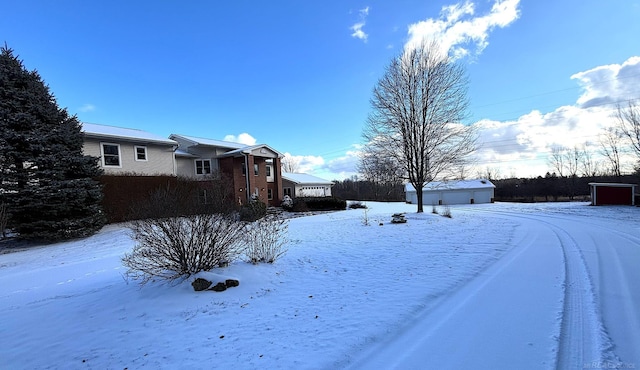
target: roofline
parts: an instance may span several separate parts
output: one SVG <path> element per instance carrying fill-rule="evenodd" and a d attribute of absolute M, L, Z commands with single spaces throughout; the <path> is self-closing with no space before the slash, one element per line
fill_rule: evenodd
<path fill-rule="evenodd" d="M 598 183 L 593 182 L 588 184 L 588 185 L 597 187 L 598 186 L 620 187 L 634 187 L 638 186 L 637 184 L 623 183 Z"/>
<path fill-rule="evenodd" d="M 193 145 L 197 145 L 209 147 L 216 147 L 232 149 L 235 150 L 243 148 L 237 146 L 241 146 L 246 144 L 227 141 L 221 140 L 198 137 L 190 135 L 185 136 L 180 134 L 170 134 L 170 138 L 174 137 L 178 137 L 182 140 L 188 141 Z M 208 144 L 192 140 L 191 138 L 206 140 L 210 140 L 215 141 L 221 143 L 229 143 L 229 145 L 216 145 Z"/>
<path fill-rule="evenodd" d="M 278 158 L 283 158 L 284 156 L 283 154 L 266 144 L 259 144 L 255 145 L 247 146 L 240 148 L 234 148 L 234 150 L 221 154 L 220 157 L 225 157 L 234 156 L 237 154 L 251 154 L 251 150 L 252 151 L 259 148 L 266 148 L 270 150 L 276 154 Z"/>
<path fill-rule="evenodd" d="M 90 132 L 82 131 L 82 133 L 86 138 L 103 139 L 117 140 L 124 141 L 142 143 L 148 143 L 161 144 L 169 146 L 176 146 L 179 144 L 175 141 L 170 139 L 162 139 L 140 138 L 128 136 L 116 135 L 105 134 Z"/>

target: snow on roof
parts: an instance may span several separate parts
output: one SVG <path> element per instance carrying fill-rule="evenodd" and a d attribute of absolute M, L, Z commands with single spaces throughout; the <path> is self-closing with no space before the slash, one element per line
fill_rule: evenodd
<path fill-rule="evenodd" d="M 495 185 L 488 180 L 484 179 L 477 179 L 473 180 L 463 180 L 441 181 L 434 181 L 429 183 L 424 186 L 423 191 L 446 190 L 468 189 L 472 189 L 495 188 Z M 405 186 L 405 192 L 415 192 L 415 189 L 413 185 L 408 182 Z"/>
<path fill-rule="evenodd" d="M 173 134 L 169 137 L 176 137 L 188 140 L 194 142 L 195 144 L 202 145 L 218 147 L 234 149 L 238 149 L 243 148 L 248 146 L 245 144 L 238 143 L 220 140 L 211 139 L 203 138 L 192 136 L 177 134 Z"/>
<path fill-rule="evenodd" d="M 297 184 L 318 184 L 333 185 L 334 183 L 330 181 L 311 175 L 302 173 L 286 173 L 282 172 L 282 178 Z"/>
<path fill-rule="evenodd" d="M 88 123 L 82 122 L 82 130 L 85 135 L 94 137 L 142 141 L 166 144 L 171 145 L 177 145 L 177 142 L 160 136 L 155 134 L 140 130 L 134 129 Z"/>

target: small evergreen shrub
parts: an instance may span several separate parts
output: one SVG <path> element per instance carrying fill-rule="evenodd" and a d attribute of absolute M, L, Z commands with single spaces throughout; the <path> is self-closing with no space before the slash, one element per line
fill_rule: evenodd
<path fill-rule="evenodd" d="M 300 198 L 297 198 L 294 202 L 291 211 L 296 212 L 307 212 L 310 210 L 309 209 L 306 202 Z"/>
<path fill-rule="evenodd" d="M 281 206 L 285 211 L 289 211 L 289 212 L 293 210 L 294 201 L 293 200 L 290 196 L 286 195 L 285 195 L 281 204 Z"/>
<path fill-rule="evenodd" d="M 240 220 L 252 222 L 264 217 L 267 213 L 267 205 L 259 200 L 252 200 L 251 202 L 244 206 L 240 210 Z"/>
<path fill-rule="evenodd" d="M 348 207 L 351 209 L 364 209 L 368 208 L 367 205 L 362 202 L 358 201 L 354 201 L 354 202 L 349 203 Z"/>
<path fill-rule="evenodd" d="M 306 204 L 309 210 L 314 211 L 324 211 L 341 210 L 345 210 L 347 206 L 347 201 L 334 197 L 306 197 L 302 199 Z M 296 201 L 300 201 L 302 198 L 297 198 Z"/>

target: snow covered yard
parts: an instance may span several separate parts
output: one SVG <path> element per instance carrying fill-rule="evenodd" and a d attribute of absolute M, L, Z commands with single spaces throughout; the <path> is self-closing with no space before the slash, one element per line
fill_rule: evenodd
<path fill-rule="evenodd" d="M 273 265 L 250 265 L 242 262 L 202 275 L 211 280 L 238 279 L 241 285 L 221 293 L 193 291 L 189 280 L 177 285 L 151 283 L 141 287 L 134 281 L 126 281 L 120 259 L 133 245 L 122 225 L 112 225 L 88 239 L 0 255 L 0 368 L 87 368 L 91 369 L 180 368 L 470 368 L 594 368 L 614 365 L 640 368 L 640 217 L 639 208 L 590 207 L 585 204 L 499 204 L 451 206 L 452 219 L 429 213 L 416 214 L 414 205 L 369 203 L 369 226 L 364 226 L 362 209 L 291 219 L 289 252 Z M 392 213 L 407 212 L 407 224 L 390 224 Z"/>

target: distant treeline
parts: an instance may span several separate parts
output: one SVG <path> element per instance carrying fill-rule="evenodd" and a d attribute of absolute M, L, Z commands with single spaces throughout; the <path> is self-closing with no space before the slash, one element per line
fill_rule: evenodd
<path fill-rule="evenodd" d="M 380 185 L 371 181 L 362 180 L 346 179 L 341 181 L 337 180 L 333 180 L 334 184 L 332 188 L 332 195 L 342 199 L 349 200 L 376 201 L 405 201 L 404 190 L 404 185 L 401 183 Z"/>
<path fill-rule="evenodd" d="M 491 180 L 496 185 L 495 196 L 495 201 L 502 201 L 527 202 L 546 201 L 587 200 L 590 196 L 590 188 L 588 184 L 592 182 L 607 183 L 638 183 L 640 179 L 639 174 L 618 176 L 605 176 L 583 177 L 574 176 L 570 177 L 560 177 L 554 174 L 547 173 L 544 177 L 540 176 L 533 178 L 516 178 L 497 180 Z"/>
<path fill-rule="evenodd" d="M 490 180 L 496 185 L 495 196 L 495 201 L 529 202 L 579 200 L 587 200 L 590 195 L 590 188 L 588 184 L 592 182 L 611 183 L 629 183 L 640 184 L 640 174 L 617 176 L 605 176 L 583 177 L 576 176 L 560 177 L 554 174 L 547 173 L 544 177 L 540 176 L 533 178 L 515 178 L 495 180 Z M 380 185 L 370 181 L 353 179 L 334 180 L 335 184 L 332 189 L 332 194 L 339 198 L 347 200 L 378 201 L 405 201 L 404 185 L 400 183 Z"/>

